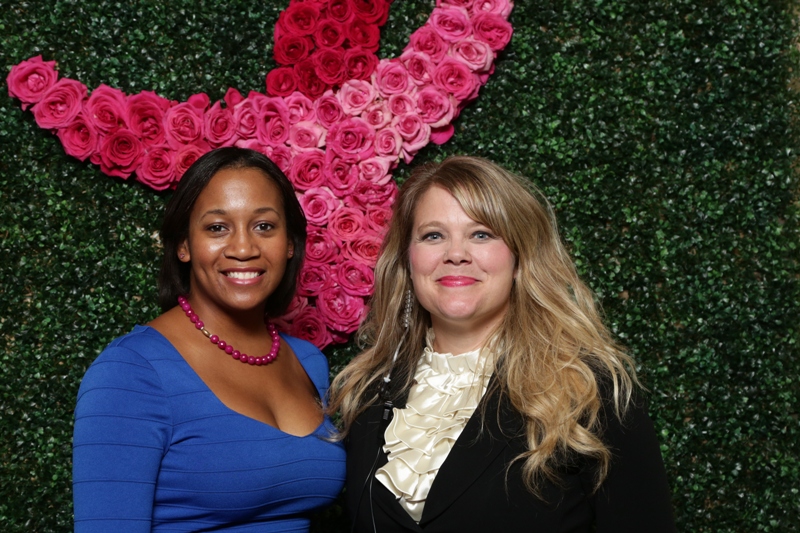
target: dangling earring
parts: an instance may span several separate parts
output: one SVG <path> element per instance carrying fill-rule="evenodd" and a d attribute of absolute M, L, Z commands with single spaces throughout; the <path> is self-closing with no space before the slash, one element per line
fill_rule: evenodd
<path fill-rule="evenodd" d="M 399 351 L 407 335 L 410 325 L 410 319 L 413 303 L 413 294 L 411 289 L 408 289 L 406 293 L 402 320 L 402 324 L 405 331 L 403 335 L 400 339 L 393 355 L 389 370 L 383 378 L 383 382 L 380 388 L 380 395 L 384 402 L 384 409 L 382 417 L 383 421 L 388 422 L 392 413 L 393 404 L 389 390 L 389 386 L 391 381 L 391 372 L 399 354 Z"/>
<path fill-rule="evenodd" d="M 181 253 L 180 252 L 179 257 L 181 260 L 185 258 L 185 254 L 183 253 Z"/>
<path fill-rule="evenodd" d="M 404 310 L 403 317 L 403 326 L 407 333 L 410 325 L 410 316 L 412 311 L 413 295 L 412 290 L 408 289 L 406 293 Z"/>

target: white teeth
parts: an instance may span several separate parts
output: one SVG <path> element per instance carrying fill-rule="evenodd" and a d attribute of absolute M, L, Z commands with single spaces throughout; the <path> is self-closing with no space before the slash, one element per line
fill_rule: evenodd
<path fill-rule="evenodd" d="M 232 278 L 239 279 L 252 279 L 258 277 L 261 273 L 251 271 L 245 272 L 234 271 L 232 272 L 226 272 L 225 275 Z"/>

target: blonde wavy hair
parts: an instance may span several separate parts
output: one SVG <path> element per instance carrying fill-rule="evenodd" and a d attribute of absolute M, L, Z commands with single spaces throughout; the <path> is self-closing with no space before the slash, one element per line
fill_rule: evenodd
<path fill-rule="evenodd" d="M 632 361 L 614 341 L 602 321 L 590 289 L 579 279 L 574 265 L 560 239 L 552 209 L 541 193 L 526 181 L 487 160 L 475 157 L 453 156 L 438 164 L 427 164 L 417 169 L 401 190 L 375 272 L 375 290 L 369 315 L 359 331 L 359 340 L 365 348 L 333 381 L 328 410 L 341 413 L 343 436 L 365 408 L 376 403 L 380 381 L 391 372 L 396 398 L 404 397 L 410 388 L 431 322 L 429 313 L 413 299 L 408 332 L 401 321 L 406 291 L 413 290 L 409 269 L 409 251 L 416 207 L 431 186 L 443 187 L 456 199 L 469 217 L 485 225 L 501 237 L 517 258 L 517 273 L 505 317 L 488 339 L 484 351 L 495 358 L 496 378 L 487 394 L 503 394 L 526 422 L 527 451 L 516 458 L 523 462 L 524 483 L 537 496 L 542 478 L 558 482 L 558 468 L 574 453 L 594 459 L 597 465 L 596 487 L 600 486 L 608 471 L 611 454 L 601 439 L 600 410 L 604 407 L 599 384 L 614 405 L 614 415 L 622 417 L 629 404 L 636 379 Z M 391 358 L 399 345 L 399 354 L 394 365 Z"/>

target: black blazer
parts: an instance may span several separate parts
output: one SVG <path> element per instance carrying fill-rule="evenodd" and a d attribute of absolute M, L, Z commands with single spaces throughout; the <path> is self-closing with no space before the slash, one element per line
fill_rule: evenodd
<path fill-rule="evenodd" d="M 543 486 L 543 499 L 535 498 L 523 485 L 520 460 L 507 467 L 518 454 L 526 450 L 522 417 L 505 401 L 498 407 L 498 394 L 482 399 L 486 404 L 483 432 L 479 410 L 471 417 L 436 476 L 426 501 L 420 523 L 415 523 L 387 488 L 374 477 L 374 472 L 388 461 L 382 449 L 384 432 L 388 422 L 382 421 L 383 405 L 369 407 L 354 423 L 346 439 L 347 459 L 346 504 L 356 532 L 490 532 L 513 533 L 518 531 L 550 533 L 573 532 L 617 533 L 636 532 L 658 533 L 675 531 L 668 484 L 655 432 L 642 401 L 631 408 L 622 425 L 607 405 L 605 410 L 603 440 L 611 449 L 613 456 L 608 476 L 599 490 L 593 493 L 594 466 L 587 460 L 575 460 L 561 471 L 561 487 L 546 481 Z"/>

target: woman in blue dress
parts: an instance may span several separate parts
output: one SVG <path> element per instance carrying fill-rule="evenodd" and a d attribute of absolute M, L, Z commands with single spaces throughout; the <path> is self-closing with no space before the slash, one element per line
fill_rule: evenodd
<path fill-rule="evenodd" d="M 290 183 L 278 167 L 256 151 L 224 147 L 204 155 L 186 172 L 167 207 L 161 233 L 165 253 L 159 280 L 159 298 L 164 314 L 112 342 L 89 368 L 80 386 L 75 415 L 73 485 L 76 532 L 308 531 L 311 514 L 333 502 L 342 488 L 345 469 L 343 448 L 329 439 L 333 428 L 321 409 L 328 387 L 328 364 L 322 353 L 310 343 L 277 333 L 270 320 L 283 314 L 293 296 L 305 249 L 306 221 Z"/>

